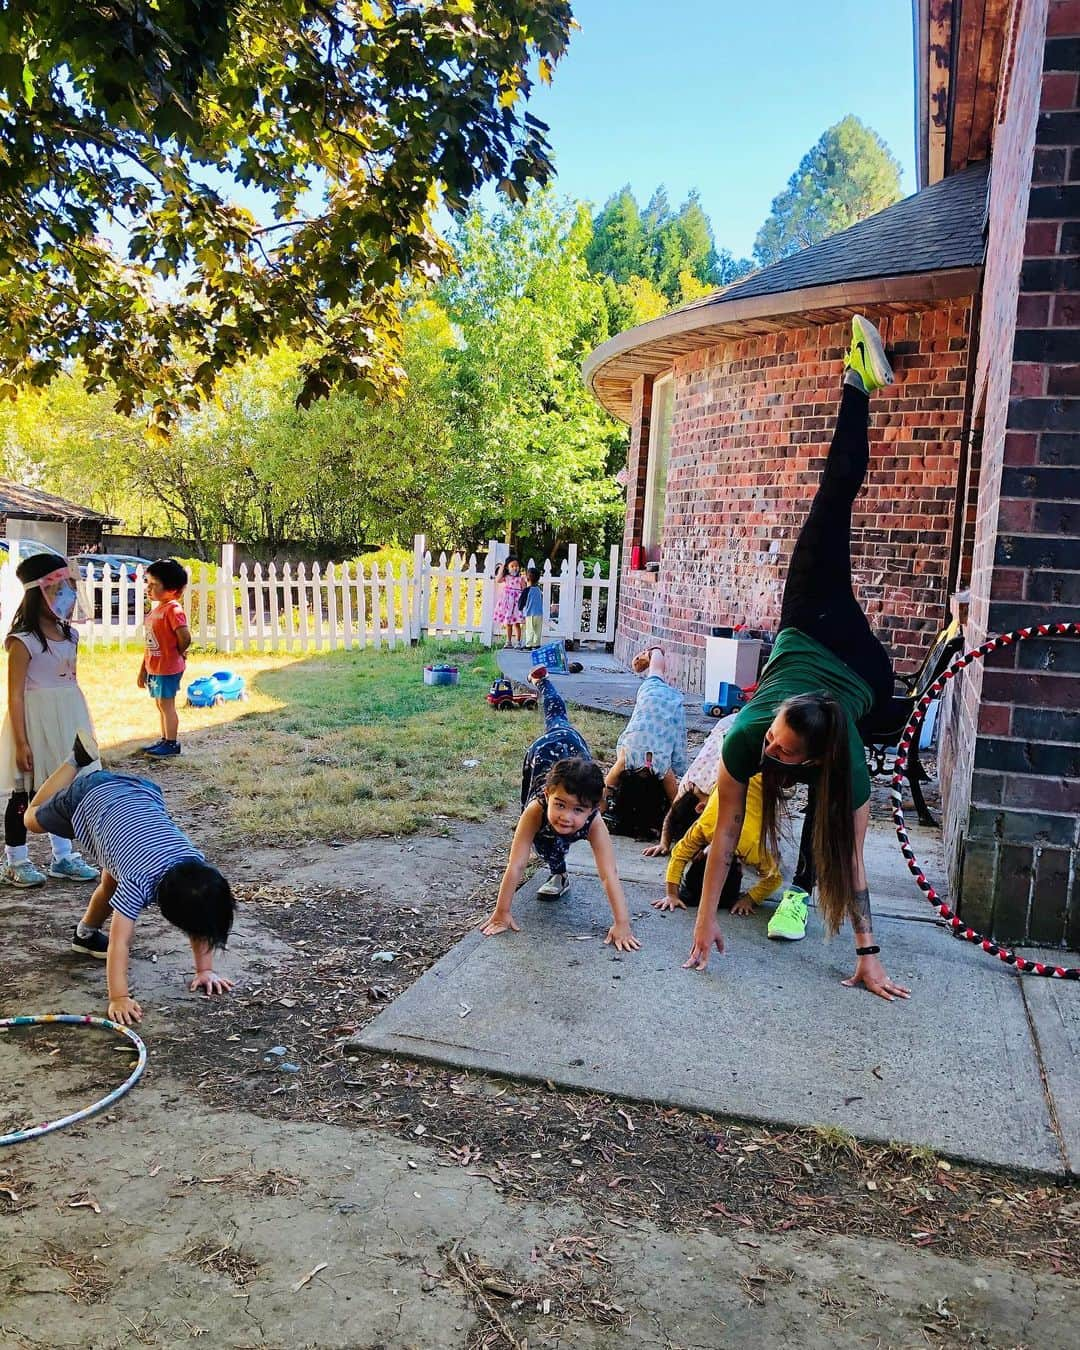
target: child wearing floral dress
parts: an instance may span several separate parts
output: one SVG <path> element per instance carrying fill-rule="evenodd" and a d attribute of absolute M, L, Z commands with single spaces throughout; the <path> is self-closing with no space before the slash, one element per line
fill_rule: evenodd
<path fill-rule="evenodd" d="M 506 626 L 506 646 L 520 649 L 522 645 L 522 631 L 523 617 L 519 609 L 519 601 L 522 590 L 528 586 L 527 578 L 522 574 L 519 558 L 512 554 L 496 567 L 494 576 L 497 596 L 493 620 L 495 624 Z"/>
<path fill-rule="evenodd" d="M 0 735 L 0 788 L 9 794 L 4 819 L 6 859 L 0 877 L 8 885 L 25 888 L 43 885 L 47 878 L 29 858 L 24 817 L 31 795 L 67 757 L 75 731 L 92 726 L 89 711 L 76 677 L 78 634 L 70 622 L 78 596 L 76 581 L 65 559 L 48 551 L 24 558 L 15 572 L 25 591 L 5 642 L 8 659 L 8 700 Z M 99 873 L 74 850 L 71 839 L 51 834 L 52 856 L 48 878 L 85 882 L 98 881 Z"/>

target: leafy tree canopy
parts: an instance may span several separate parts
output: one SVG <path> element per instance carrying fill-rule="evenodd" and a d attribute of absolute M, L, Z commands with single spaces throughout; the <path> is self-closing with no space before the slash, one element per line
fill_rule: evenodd
<path fill-rule="evenodd" d="M 541 192 L 522 207 L 489 215 L 478 209 L 465 218 L 456 238 L 461 270 L 436 292 L 460 340 L 450 368 L 454 400 L 452 456 L 444 490 L 460 519 L 500 533 L 532 534 L 552 549 L 560 539 L 602 540 L 605 527 L 622 519 L 621 494 L 613 476 L 625 455 L 625 432 L 585 390 L 580 367 L 584 356 L 608 335 L 603 289 L 585 263 L 592 232 L 588 210 Z"/>
<path fill-rule="evenodd" d="M 611 197 L 593 218 L 593 236 L 585 254 L 591 271 L 602 278 L 610 331 L 615 332 L 659 316 L 675 306 L 700 297 L 745 275 L 754 267 L 748 259 L 736 259 L 727 249 L 717 249 L 711 225 L 695 190 L 677 210 L 672 209 L 665 187 L 656 188 L 643 212 L 628 184 Z"/>
<path fill-rule="evenodd" d="M 758 264 L 764 267 L 819 241 L 900 200 L 900 165 L 880 136 L 854 116 L 849 115 L 827 130 L 801 161 L 785 190 L 773 200 L 769 215 L 756 236 L 754 251 Z"/>
<path fill-rule="evenodd" d="M 431 219 L 438 200 L 458 210 L 481 184 L 494 181 L 512 200 L 551 174 L 544 125 L 523 110 L 535 70 L 545 80 L 565 48 L 572 20 L 569 0 L 155 0 L 6 0 L 0 20 L 0 396 L 46 384 L 77 358 L 92 389 L 114 388 L 120 412 L 146 409 L 159 430 L 201 403 L 221 373 L 284 342 L 310 348 L 297 393 L 303 405 L 342 383 L 368 394 L 391 387 L 399 373 L 401 342 L 398 303 L 409 280 L 441 275 L 451 258 Z M 258 215 L 233 199 L 241 189 L 261 204 Z"/>

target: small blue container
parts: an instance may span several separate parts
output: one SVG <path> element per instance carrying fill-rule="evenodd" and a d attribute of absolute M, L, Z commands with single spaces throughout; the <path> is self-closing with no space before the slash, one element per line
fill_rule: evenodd
<path fill-rule="evenodd" d="M 429 685 L 457 685 L 459 678 L 459 668 L 451 665 L 425 665 L 424 670 L 424 684 Z"/>

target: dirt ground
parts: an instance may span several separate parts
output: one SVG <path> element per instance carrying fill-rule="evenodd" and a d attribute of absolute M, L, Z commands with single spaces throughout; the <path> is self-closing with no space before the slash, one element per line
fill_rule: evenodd
<path fill-rule="evenodd" d="M 512 821 L 477 826 L 446 822 L 446 836 L 255 849 L 224 860 L 243 903 L 224 969 L 239 982 L 230 998 L 211 1002 L 186 993 L 184 940 L 151 911 L 140 923 L 132 976 L 151 1058 L 144 1080 L 106 1114 L 50 1137 L 0 1151 L 0 1347 L 176 1346 L 199 1342 L 241 1347 L 719 1347 L 746 1345 L 1073 1347 L 1080 1305 L 1080 1187 L 975 1170 L 918 1151 L 861 1144 L 835 1131 L 783 1131 L 370 1055 L 352 1044 L 356 1031 L 489 911 Z M 53 884 L 36 892 L 0 891 L 0 987 L 4 1012 L 102 1011 L 105 971 L 67 948 L 83 892 Z M 0 1132 L 86 1104 L 123 1078 L 132 1055 L 103 1032 L 44 1027 L 0 1036 Z M 197 820 L 177 792 L 184 821 L 203 840 L 212 835 L 212 815 Z"/>

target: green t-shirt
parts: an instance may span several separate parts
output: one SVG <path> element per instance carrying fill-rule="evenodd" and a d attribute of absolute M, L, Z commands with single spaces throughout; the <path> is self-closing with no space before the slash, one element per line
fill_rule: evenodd
<path fill-rule="evenodd" d="M 824 691 L 834 696 L 846 712 L 851 760 L 853 804 L 858 808 L 870 798 L 870 781 L 863 742 L 855 724 L 871 710 L 874 699 L 870 686 L 829 649 L 795 628 L 787 628 L 780 633 L 753 697 L 740 711 L 723 741 L 722 758 L 725 768 L 738 782 L 747 783 L 759 771 L 765 734 L 782 702 L 795 695 Z"/>

